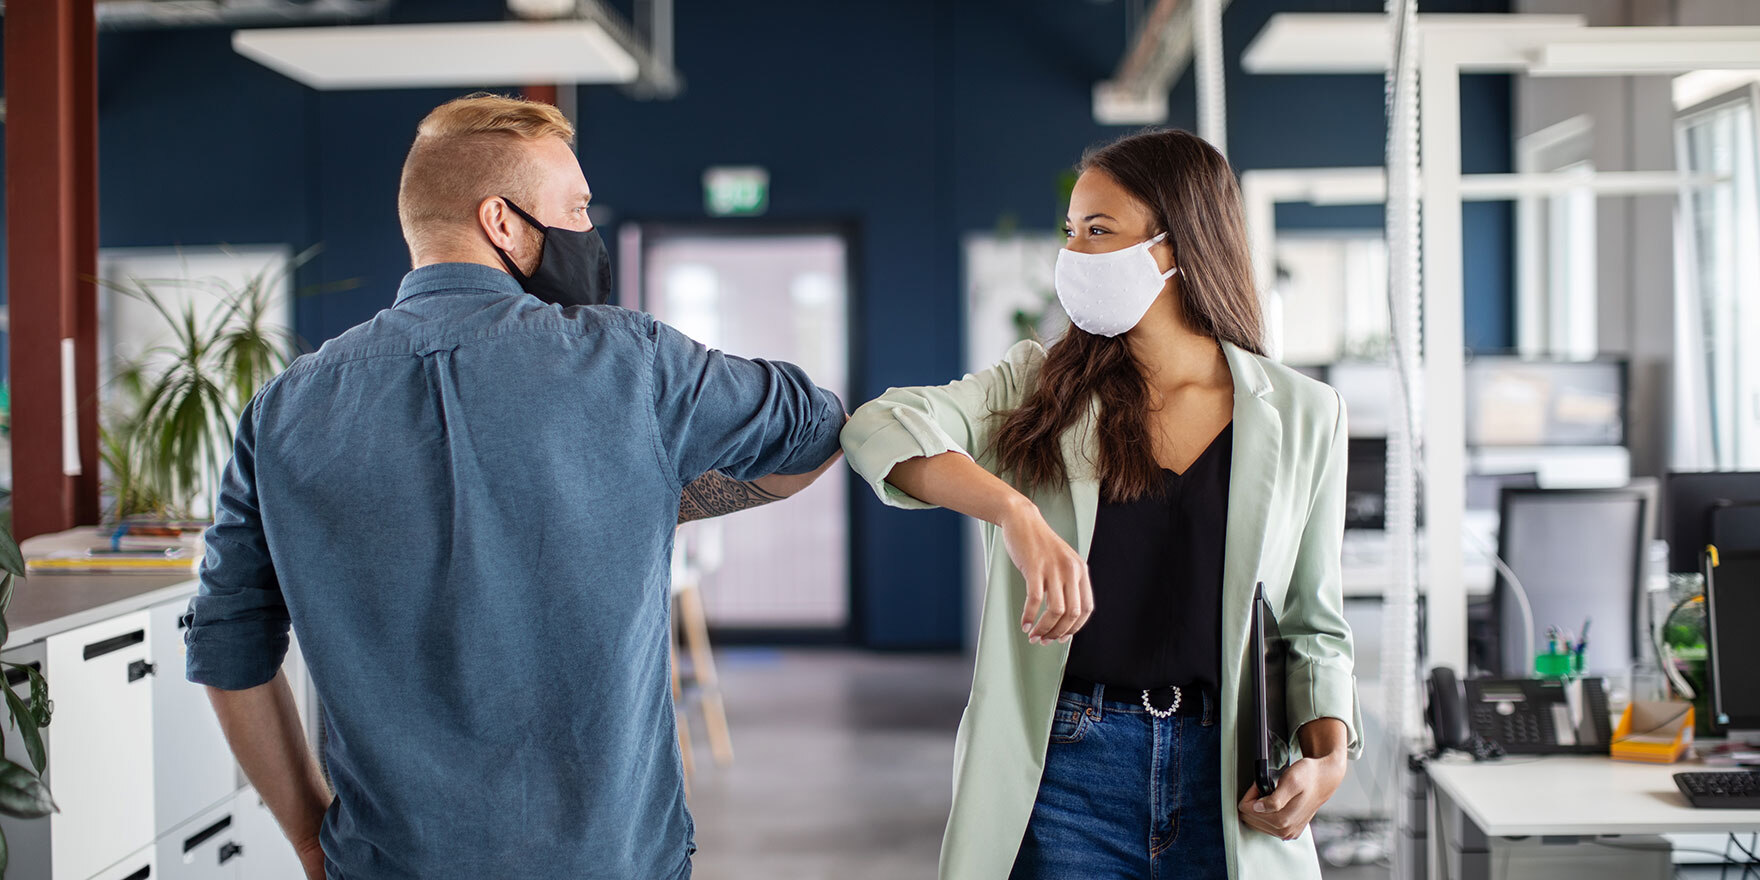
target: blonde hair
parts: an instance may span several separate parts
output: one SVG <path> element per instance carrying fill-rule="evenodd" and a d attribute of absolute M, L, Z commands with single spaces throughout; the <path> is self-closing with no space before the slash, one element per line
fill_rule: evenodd
<path fill-rule="evenodd" d="M 444 103 L 423 118 L 402 170 L 397 208 L 405 238 L 413 252 L 467 233 L 475 221 L 476 210 L 484 199 L 498 196 L 511 198 L 530 211 L 539 181 L 526 145 L 547 136 L 573 142 L 574 127 L 556 107 L 546 103 L 479 92 Z"/>

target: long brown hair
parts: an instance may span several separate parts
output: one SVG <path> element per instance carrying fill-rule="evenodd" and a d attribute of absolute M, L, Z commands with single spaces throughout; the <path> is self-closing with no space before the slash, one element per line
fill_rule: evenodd
<path fill-rule="evenodd" d="M 1180 130 L 1155 130 L 1128 136 L 1085 154 L 1077 170 L 1104 172 L 1152 212 L 1167 236 L 1180 272 L 1176 288 L 1185 323 L 1196 331 L 1263 355 L 1261 306 L 1254 286 L 1237 180 L 1224 157 L 1200 137 Z M 1059 446 L 1060 435 L 1084 416 L 1091 400 L 1099 398 L 1099 462 L 1095 462 L 1105 498 L 1124 502 L 1158 494 L 1163 486 L 1149 428 L 1150 389 L 1123 334 L 1112 338 L 1090 334 L 1073 325 L 1050 350 L 1034 388 L 1018 409 L 997 415 L 1004 420 L 994 438 L 994 450 L 1001 469 L 1032 489 L 1068 479 Z"/>

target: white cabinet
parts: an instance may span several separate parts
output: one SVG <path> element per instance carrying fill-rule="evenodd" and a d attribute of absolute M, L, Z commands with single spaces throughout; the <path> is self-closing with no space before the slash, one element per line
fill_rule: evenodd
<path fill-rule="evenodd" d="M 46 671 L 55 705 L 54 721 L 47 729 L 49 784 L 61 811 L 51 816 L 52 880 L 87 880 L 145 846 L 150 849 L 155 836 L 153 780 L 153 664 L 148 611 L 138 611 L 46 638 Z M 116 878 L 129 878 L 133 872 L 125 871 Z"/>
<path fill-rule="evenodd" d="M 122 859 L 90 876 L 89 880 L 149 880 L 157 876 L 154 847 L 150 845 L 127 855 Z M 56 877 L 62 876 L 57 872 Z"/>
<path fill-rule="evenodd" d="M 186 823 L 201 812 L 230 799 L 238 787 L 237 767 L 204 688 L 185 679 L 185 646 L 180 619 L 188 604 L 186 597 L 149 609 L 153 664 L 157 671 L 153 685 L 153 731 L 155 791 L 155 833 L 163 834 Z"/>
<path fill-rule="evenodd" d="M 163 880 L 239 880 L 246 877 L 255 878 L 254 874 L 239 870 L 246 849 L 240 843 L 241 829 L 230 798 L 217 807 L 174 829 L 160 838 L 156 846 L 157 877 Z"/>
<path fill-rule="evenodd" d="M 187 605 L 188 595 L 6 650 L 0 660 L 38 667 L 47 678 L 55 708 L 53 723 L 42 731 L 48 764 L 44 777 L 62 811 L 46 818 L 26 821 L 0 817 L 11 859 L 4 876 L 14 880 L 305 880 L 299 861 L 273 817 L 239 773 L 203 687 L 186 681 L 184 635 L 178 621 Z M 316 700 L 295 642 L 285 668 L 307 731 L 317 723 Z M 25 764 L 27 755 L 17 729 L 7 729 L 0 715 L 6 757 Z M 28 699 L 30 684 L 21 670 L 4 677 L 16 694 Z"/>
<path fill-rule="evenodd" d="M 270 811 L 253 788 L 245 788 L 237 794 L 233 812 L 238 827 L 238 841 L 244 849 L 241 871 L 244 880 L 305 880 L 305 874 L 298 857 Z"/>

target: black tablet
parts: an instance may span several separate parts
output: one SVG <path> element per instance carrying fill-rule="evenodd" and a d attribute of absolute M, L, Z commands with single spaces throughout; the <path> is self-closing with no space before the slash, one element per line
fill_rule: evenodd
<path fill-rule="evenodd" d="M 1264 596 L 1263 582 L 1255 586 L 1250 636 L 1250 652 L 1254 702 L 1253 739 L 1255 780 L 1262 798 L 1275 790 L 1276 779 L 1283 766 L 1283 754 L 1273 755 L 1279 744 L 1288 742 L 1289 735 L 1284 695 L 1286 645 L 1278 629 L 1275 615 Z"/>

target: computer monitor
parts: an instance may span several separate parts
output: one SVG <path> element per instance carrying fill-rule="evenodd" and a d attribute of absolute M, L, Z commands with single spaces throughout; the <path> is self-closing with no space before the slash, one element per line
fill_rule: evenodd
<path fill-rule="evenodd" d="M 1670 472 L 1665 480 L 1664 507 L 1665 537 L 1669 544 L 1669 567 L 1671 572 L 1698 572 L 1701 568 L 1700 557 L 1710 540 L 1710 518 L 1713 510 L 1725 502 L 1742 503 L 1760 502 L 1760 471 L 1744 472 Z M 1744 547 L 1731 545 L 1730 550 L 1760 549 L 1760 546 Z"/>
<path fill-rule="evenodd" d="M 1385 527 L 1387 443 L 1385 437 L 1368 437 L 1352 436 L 1348 438 L 1347 457 L 1345 528 L 1350 529 L 1381 530 Z"/>
<path fill-rule="evenodd" d="M 1625 442 L 1626 375 L 1624 361 L 1604 360 L 1579 362 L 1537 361 L 1510 356 L 1477 356 L 1466 365 L 1464 375 L 1466 401 L 1465 438 L 1468 447 L 1617 446 Z"/>
<path fill-rule="evenodd" d="M 1639 605 L 1653 493 L 1647 486 L 1612 489 L 1506 489 L 1501 493 L 1498 553 L 1522 583 L 1532 609 L 1535 653 L 1547 651 L 1547 628 L 1555 626 L 1575 633 L 1590 621 L 1584 669 L 1592 675 L 1624 676 L 1639 655 Z M 1507 677 L 1530 677 L 1534 671 L 1523 655 L 1522 614 L 1512 586 L 1500 572 L 1494 588 L 1493 608 L 1500 673 Z"/>
<path fill-rule="evenodd" d="M 1381 530 L 1385 528 L 1387 446 L 1386 437 L 1348 437 L 1346 492 L 1346 529 Z M 1533 472 L 1499 474 L 1467 474 L 1465 480 L 1465 506 L 1467 510 L 1497 511 L 1501 492 L 1505 488 L 1538 488 L 1538 475 Z M 1422 526 L 1423 514 L 1420 502 L 1418 521 Z"/>
<path fill-rule="evenodd" d="M 1502 491 L 1507 488 L 1539 488 L 1538 474 L 1533 472 L 1499 474 L 1466 474 L 1464 505 L 1467 510 L 1499 511 Z"/>
<path fill-rule="evenodd" d="M 1719 553 L 1719 565 L 1709 573 L 1706 592 L 1712 715 L 1718 728 L 1740 731 L 1760 731 L 1760 640 L 1755 634 L 1760 628 L 1760 551 Z"/>
<path fill-rule="evenodd" d="M 1326 370 L 1326 380 L 1339 394 L 1346 408 L 1348 420 L 1347 426 L 1351 437 L 1386 437 L 1390 430 L 1392 418 L 1392 406 L 1398 386 L 1392 367 L 1386 363 L 1342 361 L 1331 365 Z"/>

